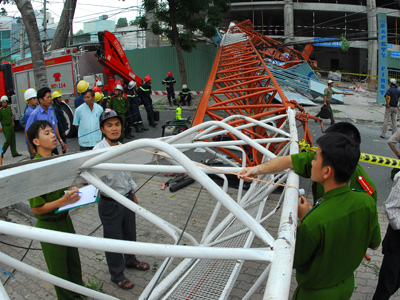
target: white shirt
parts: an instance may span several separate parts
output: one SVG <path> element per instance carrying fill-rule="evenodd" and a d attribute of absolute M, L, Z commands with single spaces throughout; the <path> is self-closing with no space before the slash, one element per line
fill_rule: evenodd
<path fill-rule="evenodd" d="M 133 181 L 132 177 L 131 172 L 121 171 L 116 171 L 114 172 L 110 172 L 109 174 L 102 177 L 101 178 L 104 183 L 122 195 L 126 195 L 129 191 L 134 190 L 138 185 Z M 111 147 L 111 146 L 104 137 L 93 149 L 94 150 L 98 149 Z M 122 143 L 117 143 L 120 144 Z"/>
<path fill-rule="evenodd" d="M 384 205 L 386 210 L 390 225 L 395 230 L 400 230 L 400 176 L 400 172 L 396 174 L 394 178 L 394 182 L 390 193 Z"/>

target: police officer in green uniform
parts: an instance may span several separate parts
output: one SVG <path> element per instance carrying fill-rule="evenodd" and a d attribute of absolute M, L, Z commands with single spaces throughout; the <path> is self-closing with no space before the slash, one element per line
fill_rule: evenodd
<path fill-rule="evenodd" d="M 16 149 L 16 142 L 14 126 L 15 126 L 13 117 L 12 108 L 8 104 L 8 96 L 2 96 L 1 99 L 0 117 L 0 121 L 3 131 L 5 137 L 5 141 L 2 147 L 3 155 L 7 150 L 10 145 L 11 149 L 11 153 L 13 157 L 21 156 Z"/>
<path fill-rule="evenodd" d="M 123 126 L 121 134 L 120 141 L 122 143 L 124 139 L 126 126 L 125 125 L 125 115 L 128 110 L 130 106 L 130 104 L 127 98 L 123 94 L 123 89 L 122 85 L 117 84 L 114 89 L 115 93 L 115 96 L 111 97 L 109 101 L 109 107 L 119 113 L 123 120 L 122 125 Z"/>
<path fill-rule="evenodd" d="M 73 188 L 65 194 L 66 189 L 62 189 L 29 199 L 30 205 L 33 213 L 37 219 L 36 227 L 51 230 L 59 231 L 69 233 L 75 233 L 74 227 L 67 211 L 55 214 L 55 210 L 60 207 L 78 201 L 80 197 L 77 188 Z M 79 254 L 77 248 L 72 247 L 41 242 L 41 245 L 48 269 L 51 274 L 74 283 L 84 286 L 82 279 L 81 267 Z M 30 142 L 36 150 L 36 154 L 35 158 L 48 157 L 52 156 L 52 151 L 57 145 L 57 140 L 51 125 L 48 121 L 43 120 L 33 122 L 28 129 L 28 138 Z M 82 299 L 80 294 L 55 286 L 57 298 L 59 300 Z"/>

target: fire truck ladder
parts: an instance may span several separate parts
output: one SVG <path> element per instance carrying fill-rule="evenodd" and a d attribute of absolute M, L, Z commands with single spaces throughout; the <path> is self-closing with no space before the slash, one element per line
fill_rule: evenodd
<path fill-rule="evenodd" d="M 49 192 L 84 182 L 92 184 L 102 192 L 128 208 L 166 234 L 173 243 L 165 241 L 149 243 L 125 241 L 57 232 L 0 221 L 0 233 L 51 243 L 95 250 L 160 257 L 165 258 L 139 299 L 228 299 L 245 261 L 253 261 L 265 267 L 256 281 L 251 285 L 243 299 L 252 299 L 254 293 L 264 288 L 264 299 L 288 299 L 291 279 L 297 221 L 298 176 L 289 170 L 276 174 L 266 174 L 253 181 L 245 194 L 241 178 L 236 196 L 228 192 L 228 174 L 235 174 L 244 167 L 265 162 L 277 156 L 298 153 L 296 115 L 293 104 L 288 101 L 247 34 L 232 24 L 219 49 L 211 75 L 191 128 L 177 135 L 156 139 L 140 139 L 119 146 L 62 156 L 8 168 L 0 172 L 1 208 L 6 207 Z M 209 219 L 205 227 L 191 231 L 190 227 L 184 230 L 164 219 L 158 210 L 146 207 L 146 203 L 136 204 L 104 184 L 100 178 L 112 171 L 129 171 L 142 174 L 166 173 L 186 173 L 207 191 L 207 199 L 216 206 L 209 213 Z M 117 299 L 58 278 L 0 252 L 0 262 L 40 279 L 97 299 Z M 184 152 L 200 148 L 222 160 L 226 165 L 217 168 L 192 161 Z M 286 185 L 276 204 L 270 200 L 270 194 L 278 188 L 277 184 Z M 52 179 L 51 183 L 39 185 L 31 179 L 43 176 Z M 223 179 L 222 187 L 212 180 L 207 174 L 215 174 Z M 273 97 L 277 92 L 282 99 L 282 104 L 272 104 Z M 279 212 L 280 217 L 278 230 L 271 218 Z M 1 299 L 9 299 L 6 290 L 0 285 Z M 147 164 L 162 157 L 165 164 Z M 262 246 L 252 246 L 254 237 Z M 171 204 L 171 211 L 178 209 Z M 182 239 L 186 245 L 180 245 Z"/>

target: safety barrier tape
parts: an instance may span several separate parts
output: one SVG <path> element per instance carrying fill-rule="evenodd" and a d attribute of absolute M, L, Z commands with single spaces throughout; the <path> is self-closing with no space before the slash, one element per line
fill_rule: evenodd
<path fill-rule="evenodd" d="M 351 75 L 357 76 L 372 77 L 379 77 L 376 75 L 362 74 L 356 73 L 340 72 L 340 74 Z M 333 71 L 319 70 L 314 70 L 317 72 L 322 72 L 329 73 L 331 72 L 335 74 L 336 73 L 338 73 Z"/>
<path fill-rule="evenodd" d="M 167 93 L 166 91 L 165 91 L 152 91 L 152 95 L 165 95 L 166 97 Z M 191 91 L 191 94 L 194 95 L 199 95 L 203 93 L 203 91 Z M 175 92 L 176 94 L 177 96 L 179 92 Z"/>
<path fill-rule="evenodd" d="M 395 168 L 399 168 L 400 170 L 400 159 L 399 159 L 388 157 L 372 154 L 361 153 L 359 161 L 389 167 Z M 312 147 L 303 140 L 301 140 L 300 142 L 299 140 L 300 152 L 302 152 L 306 151 L 315 152 L 316 151 L 318 147 Z"/>

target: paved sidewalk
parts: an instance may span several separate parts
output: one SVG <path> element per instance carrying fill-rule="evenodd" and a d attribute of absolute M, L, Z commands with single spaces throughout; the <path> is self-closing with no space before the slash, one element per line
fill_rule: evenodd
<path fill-rule="evenodd" d="M 167 190 L 160 190 L 160 182 L 164 182 L 169 178 L 163 177 L 154 177 L 137 194 L 140 205 L 179 227 L 183 228 L 200 189 L 196 183 L 172 194 Z M 103 289 L 106 293 L 122 299 L 137 299 L 140 294 L 153 275 L 155 270 L 161 265 L 162 259 L 158 257 L 151 257 L 139 256 L 139 259 L 148 262 L 152 267 L 150 271 L 142 272 L 135 270 L 129 270 L 125 272 L 126 276 L 135 283 L 135 289 L 128 291 L 121 290 L 111 282 L 103 252 L 89 249 L 79 249 L 83 272 L 84 282 L 97 276 L 104 285 Z M 56 299 L 52 285 L 36 279 L 17 271 L 13 273 L 13 278 L 8 280 L 5 287 L 11 299 L 19 300 L 26 299 Z M 351 299 L 371 299 L 377 283 L 377 278 L 383 254 L 379 251 L 369 251 L 371 261 L 364 260 L 356 272 L 356 279 L 357 287 Z M 39 243 L 35 241 L 30 245 L 31 241 L 23 239 L 2 235 L 1 241 L 23 247 L 32 248 L 25 254 L 26 250 L 0 244 L 1 251 L 17 259 L 24 257 L 23 261 L 37 268 L 46 270 L 46 266 Z M 71 211 L 71 214 L 77 234 L 96 236 L 102 236 L 102 229 L 97 210 L 97 203 Z M 215 205 L 215 200 L 208 192 L 203 189 L 200 194 L 198 202 L 188 224 L 187 231 L 197 239 L 201 238 L 202 230 L 207 222 Z M 246 261 L 229 298 L 234 300 L 242 298 L 268 264 Z M 172 243 L 172 239 L 167 236 L 164 232 L 150 223 L 138 217 L 137 222 L 138 241 L 145 242 Z M 9 209 L 8 215 L 12 222 L 30 225 L 35 223 L 35 218 L 28 218 L 15 210 Z M 275 237 L 279 221 L 280 211 L 268 223 L 264 224 Z M 382 235 L 384 236 L 388 221 L 380 208 L 380 220 Z M 279 194 L 273 194 L 268 202 L 265 211 L 270 211 L 275 205 Z M 262 299 L 264 288 L 261 288 L 251 299 Z M 296 281 L 293 275 L 290 291 L 290 297 L 296 288 Z M 12 273 L 12 268 L 0 264 L 0 269 Z M 142 177 L 136 178 L 139 187 L 145 182 L 146 178 Z M 259 240 L 255 239 L 252 247 L 263 247 Z M 1 273 L 0 278 L 3 283 L 7 280 L 7 276 Z M 173 264 L 175 265 L 181 261 L 177 258 Z M 391 299 L 400 299 L 398 294 Z M 220 218 L 225 215 L 221 213 Z"/>

